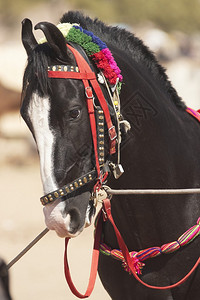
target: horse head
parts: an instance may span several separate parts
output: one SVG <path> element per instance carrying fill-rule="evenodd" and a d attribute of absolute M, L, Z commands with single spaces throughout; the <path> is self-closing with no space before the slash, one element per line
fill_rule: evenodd
<path fill-rule="evenodd" d="M 85 87 L 82 80 L 78 80 L 73 78 L 76 74 L 66 79 L 61 76 L 51 76 L 52 72 L 57 74 L 56 71 L 73 71 L 73 74 L 80 69 L 71 47 L 66 45 L 66 41 L 60 30 L 53 24 L 46 22 L 38 23 L 34 29 L 41 29 L 45 36 L 46 42 L 42 44 L 38 44 L 32 32 L 32 24 L 30 20 L 26 19 L 22 22 L 22 41 L 28 56 L 28 63 L 24 73 L 23 85 L 21 114 L 29 128 L 35 140 L 39 154 L 40 160 L 40 165 L 44 194 L 49 194 L 43 198 L 45 220 L 48 228 L 56 231 L 59 236 L 64 237 L 73 237 L 79 234 L 83 230 L 85 226 L 90 225 L 91 219 L 95 212 L 94 202 L 91 196 L 95 184 L 94 177 L 94 172 L 98 179 L 102 171 L 98 163 L 105 160 L 102 157 L 109 155 L 109 150 L 104 150 L 104 141 L 100 138 L 105 134 L 99 134 L 101 146 L 96 151 L 94 145 L 95 143 L 94 138 L 95 132 L 91 133 L 91 121 L 89 116 L 94 107 L 90 107 L 94 101 L 93 96 L 86 95 L 90 93 L 90 86 Z M 113 128 L 110 113 L 113 109 L 106 106 L 108 131 L 104 139 L 111 139 L 112 144 L 116 137 L 115 129 L 113 133 Z M 104 131 L 103 117 L 99 115 L 100 123 L 95 115 L 96 121 L 102 127 L 99 132 Z M 91 103 L 86 105 L 86 96 L 91 101 Z M 95 72 L 91 72 L 89 76 L 94 76 Z M 98 93 L 102 93 L 101 89 L 97 89 Z M 98 114 L 103 114 L 102 108 Z M 108 92 L 104 90 L 104 94 Z M 101 153 L 97 153 L 100 149 Z"/>
<path fill-rule="evenodd" d="M 42 180 L 44 193 L 46 194 L 58 189 L 65 184 L 70 182 L 93 169 L 94 162 L 91 133 L 87 108 L 85 102 L 85 96 L 83 83 L 79 80 L 69 79 L 49 79 L 47 73 L 48 67 L 54 65 L 77 66 L 75 59 L 66 46 L 66 42 L 63 36 L 57 27 L 52 24 L 45 22 L 40 23 L 35 26 L 35 29 L 41 29 L 45 34 L 47 41 L 45 44 L 38 44 L 32 32 L 32 25 L 31 20 L 25 19 L 22 24 L 22 40 L 28 56 L 28 63 L 24 74 L 23 91 L 23 102 L 20 113 L 31 131 L 37 145 L 40 159 L 41 176 Z M 92 187 L 92 183 L 82 187 L 67 197 L 60 198 L 44 207 L 44 214 L 47 227 L 56 231 L 58 235 L 62 237 L 78 235 L 86 225 L 90 224 L 91 217 L 94 212 L 94 206 L 90 199 Z"/>

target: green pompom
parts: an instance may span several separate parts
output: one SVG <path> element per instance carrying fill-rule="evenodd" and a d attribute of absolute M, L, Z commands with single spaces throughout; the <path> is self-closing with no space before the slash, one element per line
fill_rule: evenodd
<path fill-rule="evenodd" d="M 69 32 L 67 36 L 67 40 L 72 42 L 76 42 L 78 44 L 82 46 L 82 44 L 87 43 L 92 41 L 92 38 L 89 36 L 80 31 L 80 30 L 73 27 L 72 27 Z"/>
<path fill-rule="evenodd" d="M 92 42 L 92 37 L 80 31 L 80 30 L 73 27 L 69 30 L 69 32 L 67 36 L 67 41 L 74 42 L 80 45 L 85 51 L 88 56 L 90 56 L 95 53 L 99 52 L 100 50 L 99 46 Z"/>

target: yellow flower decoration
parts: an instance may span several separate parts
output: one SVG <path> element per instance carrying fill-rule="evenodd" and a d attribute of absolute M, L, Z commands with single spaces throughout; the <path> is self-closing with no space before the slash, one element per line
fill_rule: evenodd
<path fill-rule="evenodd" d="M 66 38 L 68 34 L 70 29 L 74 26 L 78 26 L 80 25 L 76 23 L 70 24 L 72 23 L 59 23 L 57 26 L 57 27 L 61 32 L 65 38 Z M 40 39 L 38 43 L 41 44 L 47 42 L 46 38 L 44 37 Z"/>

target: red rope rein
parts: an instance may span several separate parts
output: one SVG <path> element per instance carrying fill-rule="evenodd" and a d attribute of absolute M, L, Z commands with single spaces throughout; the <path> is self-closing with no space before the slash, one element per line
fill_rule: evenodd
<path fill-rule="evenodd" d="M 197 224 L 193 226 L 185 232 L 175 241 L 168 243 L 165 244 L 160 247 L 153 247 L 138 251 L 139 252 L 133 251 L 129 252 L 129 254 L 133 259 L 134 257 L 136 272 L 137 270 L 137 275 L 142 273 L 141 271 L 145 264 L 143 262 L 148 259 L 156 257 L 162 254 L 170 254 L 178 250 L 182 247 L 189 244 L 190 243 L 200 234 L 200 218 L 198 218 L 197 223 Z M 127 272 L 131 273 L 131 272 L 125 261 L 121 250 L 116 249 L 112 249 L 104 243 L 100 243 L 100 252 L 104 254 L 105 255 L 110 256 L 114 258 L 123 262 L 123 266 Z"/>
<path fill-rule="evenodd" d="M 108 220 L 112 225 L 116 235 L 119 246 L 124 258 L 124 261 L 135 278 L 139 282 L 146 287 L 153 289 L 160 290 L 172 289 L 180 285 L 188 279 L 195 270 L 196 270 L 200 263 L 200 256 L 192 268 L 182 279 L 175 283 L 171 285 L 165 286 L 156 286 L 150 285 L 141 280 L 137 274 L 138 270 L 137 268 L 138 260 L 135 256 L 131 257 L 127 247 L 113 219 L 111 212 L 111 204 L 109 199 L 105 199 L 103 202 L 103 207 L 99 214 L 97 218 L 94 246 L 93 253 L 89 283 L 85 295 L 78 292 L 73 283 L 71 277 L 68 263 L 67 258 L 67 250 L 69 239 L 66 239 L 65 246 L 64 264 L 65 276 L 69 286 L 73 294 L 79 298 L 86 298 L 90 296 L 93 290 L 96 278 L 97 273 L 99 253 L 100 243 L 102 228 L 102 224 L 103 220 Z M 188 231 L 182 235 L 179 239 L 185 240 L 186 235 L 185 235 Z M 200 222 L 200 217 L 197 221 Z"/>
<path fill-rule="evenodd" d="M 65 239 L 65 243 L 64 264 L 64 269 L 65 277 L 70 289 L 74 295 L 81 299 L 89 297 L 93 291 L 96 279 L 98 266 L 99 252 L 101 234 L 102 230 L 102 223 L 103 219 L 102 216 L 102 212 L 101 210 L 99 214 L 97 217 L 97 223 L 95 235 L 93 250 L 92 260 L 90 276 L 88 286 L 86 291 L 83 295 L 77 290 L 73 283 L 70 273 L 69 265 L 68 263 L 67 250 L 69 239 L 67 238 Z"/>
<path fill-rule="evenodd" d="M 126 263 L 129 268 L 130 268 L 131 272 L 135 278 L 136 279 L 143 285 L 149 288 L 153 289 L 162 290 L 171 289 L 176 287 L 180 285 L 188 279 L 192 273 L 193 273 L 200 263 L 200 256 L 194 266 L 192 268 L 181 280 L 174 284 L 166 286 L 156 286 L 150 285 L 142 281 L 138 276 L 136 271 L 137 271 L 134 266 L 134 258 L 135 257 L 131 258 L 129 252 L 123 239 L 113 220 L 111 212 L 111 207 L 110 200 L 105 198 L 104 202 L 104 206 L 106 214 L 108 219 L 112 225 L 116 235 L 118 242 L 120 248 L 123 254 Z"/>

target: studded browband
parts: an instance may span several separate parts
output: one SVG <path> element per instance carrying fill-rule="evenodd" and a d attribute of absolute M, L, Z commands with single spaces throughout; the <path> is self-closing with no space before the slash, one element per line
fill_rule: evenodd
<path fill-rule="evenodd" d="M 77 66 L 65 65 L 55 65 L 51 66 L 48 66 L 48 71 L 59 72 L 79 72 L 79 68 Z"/>

